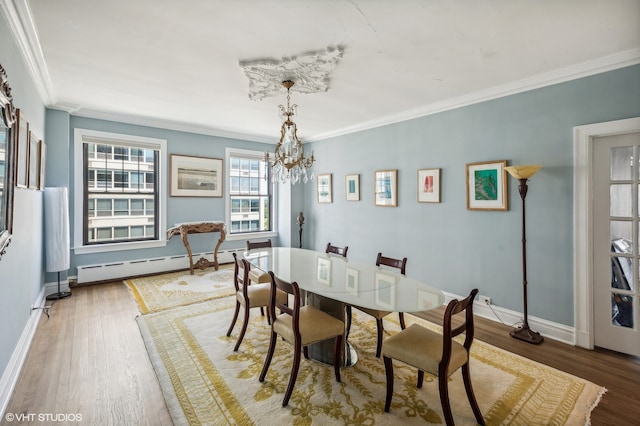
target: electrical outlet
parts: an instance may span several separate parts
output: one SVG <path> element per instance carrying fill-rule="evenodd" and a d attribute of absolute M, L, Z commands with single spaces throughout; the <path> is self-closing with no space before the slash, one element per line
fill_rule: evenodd
<path fill-rule="evenodd" d="M 478 298 L 479 302 L 480 302 L 486 305 L 491 305 L 491 298 L 487 296 L 479 295 Z"/>

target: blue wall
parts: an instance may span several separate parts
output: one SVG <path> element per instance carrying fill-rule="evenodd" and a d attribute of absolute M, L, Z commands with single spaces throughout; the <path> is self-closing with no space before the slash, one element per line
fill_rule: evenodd
<path fill-rule="evenodd" d="M 427 281 L 454 294 L 463 295 L 474 287 L 493 299 L 493 304 L 522 312 L 521 219 L 521 203 L 515 179 L 509 178 L 509 211 L 470 211 L 466 209 L 466 163 L 507 159 L 509 165 L 540 164 L 544 167 L 530 180 L 527 198 L 527 235 L 529 298 L 529 314 L 566 325 L 573 325 L 573 126 L 640 116 L 640 65 L 610 72 L 416 119 L 314 143 L 312 147 L 317 159 L 316 173 L 333 173 L 334 203 L 317 204 L 315 191 L 306 191 L 304 204 L 310 247 L 322 250 L 328 241 L 338 245 L 349 245 L 349 257 L 374 262 L 378 251 L 393 257 L 408 257 L 407 274 Z M 398 169 L 399 195 L 397 208 L 374 207 L 373 182 L 374 170 Z M 417 169 L 442 168 L 441 204 L 418 203 L 416 192 Z M 361 201 L 346 201 L 344 187 L 345 174 L 360 174 Z"/>
<path fill-rule="evenodd" d="M 73 137 L 74 129 L 79 128 L 131 135 L 163 139 L 167 140 L 167 154 L 177 154 L 219 158 L 224 159 L 226 147 L 259 151 L 263 152 L 266 148 L 266 144 L 169 130 L 72 116 L 68 122 L 70 136 L 71 140 L 68 153 L 69 162 L 73 166 Z M 167 226 L 181 222 L 208 220 L 225 220 L 225 198 L 171 197 L 167 197 Z M 77 266 L 95 264 L 119 260 L 142 259 L 171 255 L 185 255 L 184 246 L 180 238 L 172 238 L 164 248 L 145 249 L 77 255 L 72 252 L 71 260 L 72 274 Z M 190 246 L 194 253 L 209 251 L 213 249 L 211 233 L 189 236 Z M 244 246 L 244 240 L 234 241 L 230 239 L 223 244 L 222 249 Z M 73 194 L 73 171 L 68 168 L 58 170 L 62 174 L 67 174 L 71 185 L 69 194 Z M 169 186 L 168 169 L 165 173 L 165 189 Z M 73 224 L 73 200 L 71 200 L 70 219 Z"/>
<path fill-rule="evenodd" d="M 30 307 L 37 299 L 43 285 L 43 250 L 42 241 L 43 219 L 42 210 L 43 196 L 41 191 L 19 188 L 15 188 L 14 201 L 13 237 L 10 245 L 0 261 L 0 290 L 2 294 L 0 300 L 0 372 L 4 372 L 18 343 L 31 314 Z M 30 128 L 38 138 L 44 138 L 45 109 L 27 68 L 8 29 L 4 20 L 0 18 L 0 63 L 6 70 L 14 101 L 14 105 L 22 110 L 29 123 Z"/>

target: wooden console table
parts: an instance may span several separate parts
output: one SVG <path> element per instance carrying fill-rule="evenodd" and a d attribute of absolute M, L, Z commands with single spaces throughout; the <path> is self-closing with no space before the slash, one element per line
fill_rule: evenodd
<path fill-rule="evenodd" d="M 218 250 L 220 246 L 225 239 L 226 235 L 225 226 L 224 222 L 214 221 L 216 222 L 193 222 L 177 224 L 167 230 L 167 239 L 171 239 L 175 235 L 180 235 L 189 257 L 190 267 L 190 274 L 194 275 L 194 268 L 204 269 L 208 267 L 213 266 L 217 271 L 219 266 L 218 261 Z M 211 262 L 202 256 L 194 265 L 192 253 L 188 240 L 188 234 L 207 233 L 211 232 L 219 232 L 220 236 L 214 251 L 214 261 Z"/>

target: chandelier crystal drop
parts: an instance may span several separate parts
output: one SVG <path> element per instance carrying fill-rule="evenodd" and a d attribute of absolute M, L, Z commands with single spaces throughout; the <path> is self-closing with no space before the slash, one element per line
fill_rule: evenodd
<path fill-rule="evenodd" d="M 272 182 L 277 182 L 284 183 L 289 181 L 293 184 L 300 182 L 306 183 L 310 180 L 314 180 L 314 173 L 309 170 L 312 166 L 315 160 L 313 152 L 309 158 L 305 156 L 303 146 L 297 135 L 297 126 L 291 119 L 296 113 L 297 104 L 290 105 L 290 89 L 295 83 L 290 80 L 285 80 L 282 84 L 287 90 L 287 102 L 286 109 L 283 105 L 279 105 L 279 113 L 282 121 L 281 130 L 281 136 L 271 159 L 268 152 L 265 155 L 265 161 L 271 165 L 271 170 Z"/>

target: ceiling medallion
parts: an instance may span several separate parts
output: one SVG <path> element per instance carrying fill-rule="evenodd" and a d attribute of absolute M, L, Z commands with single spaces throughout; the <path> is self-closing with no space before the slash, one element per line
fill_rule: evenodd
<path fill-rule="evenodd" d="M 312 93 L 327 92 L 329 83 L 329 76 L 344 53 L 344 47 L 338 47 L 330 47 L 322 51 L 311 52 L 288 58 L 284 58 L 280 61 L 267 59 L 248 61 L 240 61 L 239 65 L 243 68 L 245 74 L 249 80 L 249 99 L 254 100 L 261 100 L 267 97 L 282 95 L 281 85 L 283 80 L 291 80 L 296 82 L 296 93 Z"/>

